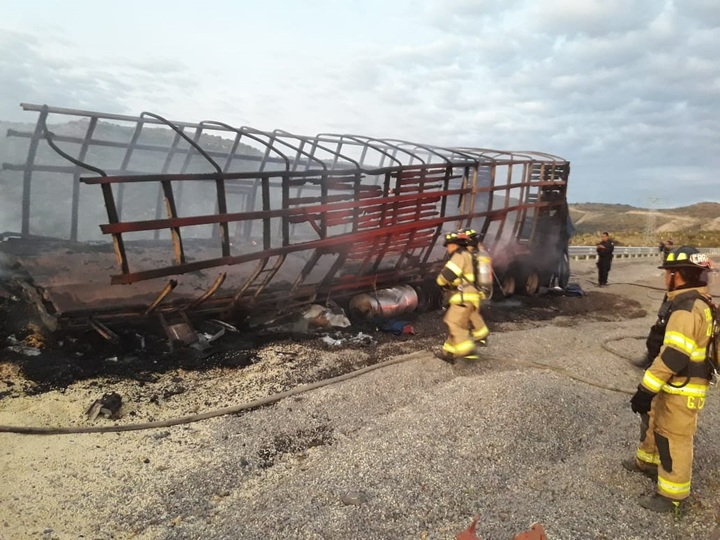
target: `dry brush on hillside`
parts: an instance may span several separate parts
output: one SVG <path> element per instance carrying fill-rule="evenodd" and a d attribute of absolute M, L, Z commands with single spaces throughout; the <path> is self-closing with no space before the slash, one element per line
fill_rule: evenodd
<path fill-rule="evenodd" d="M 577 232 L 571 241 L 575 245 L 591 245 L 596 243 L 600 232 L 608 230 L 618 245 L 657 245 L 661 240 L 672 239 L 676 245 L 689 244 L 701 247 L 720 247 L 720 203 L 704 202 L 681 208 L 667 209 L 644 209 L 627 205 L 592 203 L 570 204 L 570 215 Z"/>

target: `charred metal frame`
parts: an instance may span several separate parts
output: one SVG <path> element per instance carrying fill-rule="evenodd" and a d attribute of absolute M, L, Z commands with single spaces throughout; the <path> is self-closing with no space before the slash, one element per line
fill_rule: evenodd
<path fill-rule="evenodd" d="M 570 165 L 565 159 L 538 152 L 507 152 L 477 148 L 454 148 L 344 134 L 295 135 L 281 130 L 265 131 L 213 121 L 196 123 L 174 122 L 146 111 L 137 117 L 27 104 L 22 109 L 39 114 L 34 131 L 8 130 L 8 137 L 29 138 L 27 161 L 22 164 L 3 163 L 3 170 L 22 172 L 22 210 L 19 237 L 58 236 L 58 232 L 35 234 L 32 229 L 33 179 L 38 173 L 71 177 L 72 185 L 67 240 L 80 243 L 81 190 L 96 189 L 106 207 L 107 223 L 97 225 L 113 242 L 118 272 L 107 277 L 113 286 L 173 278 L 157 285 L 157 295 L 142 309 L 128 310 L 80 310 L 62 315 L 61 319 L 83 318 L 98 326 L 101 320 L 173 312 L 229 313 L 239 310 L 284 310 L 319 299 L 343 297 L 400 283 L 418 283 L 434 274 L 442 263 L 443 251 L 436 242 L 443 230 L 472 225 L 480 229 L 491 252 L 510 240 L 531 245 L 536 240 L 538 221 L 553 212 L 563 219 L 567 214 L 565 195 Z M 160 242 L 162 234 L 169 235 L 173 263 L 138 270 L 128 246 L 134 234 Z M 128 189 L 141 184 L 158 185 L 152 219 L 122 219 L 129 211 Z M 198 297 L 172 298 L 178 276 L 219 267 L 225 267 Z M 213 231 L 203 240 L 217 250 L 216 256 L 188 259 L 186 230 L 200 225 Z M 50 118 L 80 118 L 83 134 L 52 133 Z M 286 285 L 275 282 L 289 256 L 300 255 L 305 264 Z M 182 210 L 199 195 L 213 197 L 214 211 L 191 216 Z M 126 124 L 127 141 L 100 135 L 103 125 Z M 154 156 L 155 170 L 133 170 L 134 157 L 139 153 Z M 143 137 L 151 129 L 172 135 L 168 145 L 144 142 Z M 223 289 L 227 275 L 242 267 L 243 279 L 230 290 Z M 321 278 L 309 279 L 324 256 L 335 257 Z M 65 164 L 38 155 L 45 145 L 64 158 Z M 117 166 L 98 156 L 112 153 Z"/>

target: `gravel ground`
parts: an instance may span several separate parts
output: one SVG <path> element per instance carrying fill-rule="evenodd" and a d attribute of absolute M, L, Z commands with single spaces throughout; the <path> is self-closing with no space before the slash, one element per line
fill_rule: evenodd
<path fill-rule="evenodd" d="M 359 539 L 452 539 L 479 514 L 478 538 L 509 540 L 539 521 L 550 539 L 718 539 L 720 444 L 720 402 L 712 394 L 701 417 L 696 446 L 692 499 L 682 520 L 654 514 L 636 504 L 639 497 L 653 492 L 651 480 L 620 468 L 620 460 L 634 454 L 639 420 L 629 409 L 629 397 L 642 375 L 625 357 L 640 358 L 644 339 L 660 302 L 662 281 L 652 259 L 616 260 L 608 288 L 597 289 L 592 261 L 573 264 L 573 277 L 589 294 L 584 299 L 533 298 L 514 314 L 512 302 L 489 306 L 486 313 L 493 332 L 486 356 L 473 366 L 453 367 L 434 359 L 428 349 L 442 342 L 441 313 L 430 313 L 416 321 L 416 337 L 377 336 L 378 345 L 333 349 L 316 340 L 304 342 L 280 341 L 258 347 L 254 361 L 243 369 L 220 365 L 201 370 L 172 368 L 149 379 L 129 379 L 115 375 L 79 379 L 55 389 L 38 391 L 15 359 L 0 363 L 0 425 L 45 426 L 117 425 L 166 419 L 248 402 L 307 383 L 391 359 L 398 362 L 249 411 L 176 426 L 119 433 L 52 435 L 0 434 L 0 539 Z M 122 394 L 125 402 L 121 419 L 88 422 L 83 413 L 95 398 L 111 390 Z"/>

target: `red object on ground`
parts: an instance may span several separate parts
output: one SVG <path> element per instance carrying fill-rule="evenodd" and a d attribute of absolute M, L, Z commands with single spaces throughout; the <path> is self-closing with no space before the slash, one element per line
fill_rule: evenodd
<path fill-rule="evenodd" d="M 532 525 L 529 531 L 524 531 L 513 537 L 513 540 L 547 540 L 547 537 L 544 528 L 540 522 Z M 457 540 L 480 540 L 476 533 L 476 527 L 479 520 L 479 516 L 475 516 L 467 529 L 457 534 L 455 538 Z"/>
<path fill-rule="evenodd" d="M 479 540 L 476 534 L 476 525 L 480 518 L 477 516 L 475 516 L 469 527 L 465 530 L 461 532 L 456 535 L 456 540 Z"/>
<path fill-rule="evenodd" d="M 537 523 L 532 525 L 530 530 L 521 533 L 513 537 L 513 540 L 547 540 L 547 537 L 544 528 L 541 524 Z"/>

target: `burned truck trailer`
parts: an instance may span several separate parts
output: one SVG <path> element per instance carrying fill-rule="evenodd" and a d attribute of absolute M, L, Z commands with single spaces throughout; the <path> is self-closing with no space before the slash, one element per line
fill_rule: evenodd
<path fill-rule="evenodd" d="M 27 104 L 20 105 L 37 118 L 33 129 L 9 129 L 6 140 L 23 153 L 23 159 L 2 165 L 3 214 L 0 256 L 51 329 L 97 328 L 159 317 L 166 329 L 176 320 L 213 317 L 228 320 L 284 312 L 314 303 L 343 302 L 356 295 L 399 285 L 413 285 L 424 304 L 430 303 L 427 287 L 444 263 L 443 232 L 470 225 L 480 231 L 494 262 L 499 294 L 535 293 L 540 285 L 565 284 L 569 275 L 567 187 L 570 163 L 552 154 L 441 146 L 328 132 L 307 137 L 279 130 L 266 131 L 214 121 L 176 122 L 145 111 L 137 117 Z"/>

